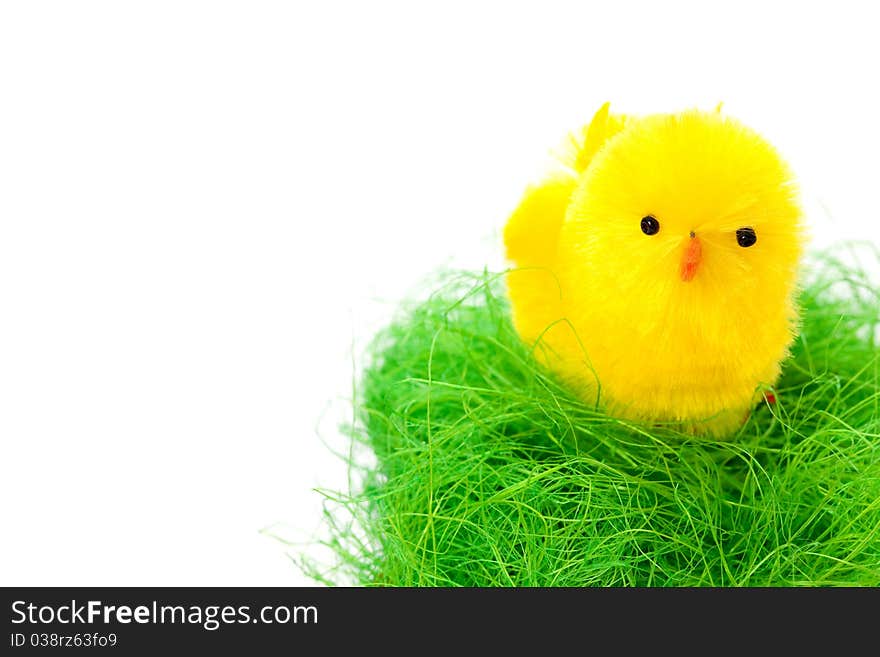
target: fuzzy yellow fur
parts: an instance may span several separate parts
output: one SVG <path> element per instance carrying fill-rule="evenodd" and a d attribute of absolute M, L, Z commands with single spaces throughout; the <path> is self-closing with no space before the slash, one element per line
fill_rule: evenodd
<path fill-rule="evenodd" d="M 670 423 L 691 433 L 725 437 L 735 432 L 766 389 L 774 384 L 796 329 L 795 285 L 802 248 L 801 213 L 791 172 L 772 146 L 755 132 L 719 112 L 688 111 L 677 114 L 635 117 L 610 114 L 606 103 L 560 156 L 560 163 L 544 180 L 528 189 L 504 229 L 507 255 L 514 265 L 507 278 L 516 328 L 547 366 L 567 380 L 585 401 L 615 415 L 647 423 Z M 693 232 L 701 242 L 701 260 L 691 281 L 682 280 L 681 263 Z M 746 249 L 737 243 L 736 230 L 747 227 L 754 229 L 758 242 Z M 646 235 L 640 228 L 641 219 L 651 214 L 661 224 L 658 234 Z"/>

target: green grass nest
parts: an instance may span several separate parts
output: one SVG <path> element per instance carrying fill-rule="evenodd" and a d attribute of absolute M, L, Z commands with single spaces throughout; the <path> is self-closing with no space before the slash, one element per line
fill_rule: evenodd
<path fill-rule="evenodd" d="M 828 254 L 811 258 L 801 291 L 802 329 L 776 390 L 777 404 L 760 406 L 735 438 L 726 442 L 699 439 L 611 418 L 579 401 L 536 364 L 512 327 L 500 275 L 448 274 L 430 298 L 412 305 L 374 341 L 355 399 L 356 422 L 346 430 L 350 440 L 351 491 L 326 492 L 327 545 L 336 553 L 332 567 L 302 562 L 314 579 L 329 584 L 408 586 L 705 586 L 880 585 L 880 297 L 868 274 Z"/>

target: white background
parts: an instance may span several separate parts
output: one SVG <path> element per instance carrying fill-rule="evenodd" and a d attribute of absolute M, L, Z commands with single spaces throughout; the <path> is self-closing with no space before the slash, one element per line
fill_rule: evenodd
<path fill-rule="evenodd" d="M 309 541 L 321 527 L 318 488 L 343 486 L 346 470 L 320 439 L 338 446 L 337 423 L 348 411 L 353 365 L 370 334 L 423 277 L 444 264 L 500 268 L 499 230 L 525 184 L 564 132 L 585 122 L 605 99 L 624 112 L 670 111 L 724 101 L 726 111 L 759 129 L 786 155 L 800 174 L 816 246 L 851 237 L 880 242 L 880 141 L 877 73 L 880 45 L 869 3 L 625 3 L 552 3 L 533 3 L 3 2 L 0 14 L 0 585 L 279 585 L 308 583 L 285 555 L 300 552 L 260 533 L 265 527 L 294 541 Z"/>

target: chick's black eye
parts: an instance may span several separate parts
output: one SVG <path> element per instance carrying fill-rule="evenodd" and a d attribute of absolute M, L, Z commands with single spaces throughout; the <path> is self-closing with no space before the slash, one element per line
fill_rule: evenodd
<path fill-rule="evenodd" d="M 755 244 L 757 240 L 756 232 L 750 227 L 745 227 L 737 230 L 736 235 L 737 243 L 742 247 L 746 248 Z"/>
<path fill-rule="evenodd" d="M 660 225 L 658 221 L 654 216 L 649 215 L 642 218 L 640 225 L 642 232 L 649 236 L 658 233 L 660 229 Z"/>

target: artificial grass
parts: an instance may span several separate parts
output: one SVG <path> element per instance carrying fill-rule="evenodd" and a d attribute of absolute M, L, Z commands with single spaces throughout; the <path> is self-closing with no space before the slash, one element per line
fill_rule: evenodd
<path fill-rule="evenodd" d="M 867 274 L 828 254 L 811 258 L 800 294 L 803 326 L 776 390 L 777 404 L 762 404 L 738 434 L 727 442 L 700 439 L 610 418 L 581 402 L 538 366 L 512 327 L 500 275 L 448 274 L 433 296 L 408 307 L 373 343 L 355 401 L 357 422 L 347 429 L 352 440 L 352 491 L 326 493 L 327 544 L 336 552 L 336 564 L 326 570 L 305 561 L 309 574 L 327 584 L 413 586 L 706 586 L 880 585 L 880 295 Z"/>

